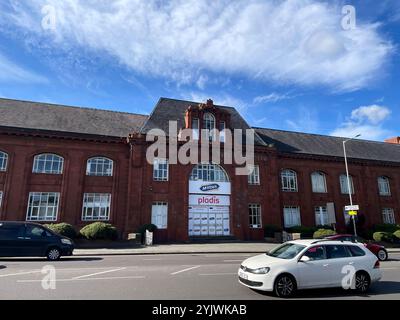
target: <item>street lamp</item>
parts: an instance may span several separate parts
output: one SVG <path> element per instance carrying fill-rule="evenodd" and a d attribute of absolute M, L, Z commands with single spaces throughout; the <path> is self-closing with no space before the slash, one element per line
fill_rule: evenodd
<path fill-rule="evenodd" d="M 361 134 L 359 134 L 355 136 L 344 141 L 343 142 L 343 147 L 345 163 L 346 168 L 347 182 L 349 197 L 350 201 L 350 205 L 353 206 L 352 192 L 351 188 L 350 177 L 349 173 L 347 157 L 346 148 L 346 143 L 361 136 Z M 356 216 L 352 215 L 353 226 L 354 230 L 354 235 L 357 236 L 356 224 L 355 217 Z"/>

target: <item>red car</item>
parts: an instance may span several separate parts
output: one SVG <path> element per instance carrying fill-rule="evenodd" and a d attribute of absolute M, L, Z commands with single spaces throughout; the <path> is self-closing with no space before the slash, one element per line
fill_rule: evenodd
<path fill-rule="evenodd" d="M 373 253 L 377 256 L 380 261 L 384 261 L 388 259 L 388 255 L 387 251 L 384 246 L 379 245 L 365 240 L 360 237 L 348 234 L 337 234 L 339 235 L 330 236 L 326 238 L 332 240 L 344 241 L 348 241 L 362 243 Z"/>

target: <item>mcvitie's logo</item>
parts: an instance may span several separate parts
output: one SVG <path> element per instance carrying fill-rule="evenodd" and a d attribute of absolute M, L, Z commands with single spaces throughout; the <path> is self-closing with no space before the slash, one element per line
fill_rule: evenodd
<path fill-rule="evenodd" d="M 200 190 L 204 192 L 209 191 L 215 190 L 219 189 L 219 185 L 217 184 L 211 184 L 207 185 L 204 185 L 200 187 Z"/>

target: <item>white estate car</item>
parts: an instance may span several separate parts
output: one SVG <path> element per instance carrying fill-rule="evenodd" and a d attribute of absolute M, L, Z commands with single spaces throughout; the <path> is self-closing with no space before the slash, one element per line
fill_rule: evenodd
<path fill-rule="evenodd" d="M 349 242 L 322 240 L 298 240 L 286 242 L 268 253 L 249 258 L 242 263 L 238 272 L 239 282 L 244 285 L 253 289 L 273 292 L 280 297 L 290 297 L 299 289 L 341 287 L 354 289 L 361 293 L 366 292 L 369 288 L 370 284 L 381 279 L 382 275 L 379 262 L 376 256 L 361 244 Z"/>

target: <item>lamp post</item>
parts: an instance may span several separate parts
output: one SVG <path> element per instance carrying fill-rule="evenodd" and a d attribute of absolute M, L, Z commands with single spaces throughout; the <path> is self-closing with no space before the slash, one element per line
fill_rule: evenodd
<path fill-rule="evenodd" d="M 361 134 L 359 134 L 355 136 L 344 141 L 343 142 L 343 147 L 345 163 L 346 168 L 347 182 L 349 197 L 350 201 L 350 205 L 353 206 L 352 192 L 351 188 L 350 177 L 349 173 L 347 157 L 346 148 L 346 143 L 352 140 L 361 136 Z M 352 215 L 353 226 L 354 230 L 354 235 L 357 236 L 356 224 L 355 217 L 356 216 Z"/>

